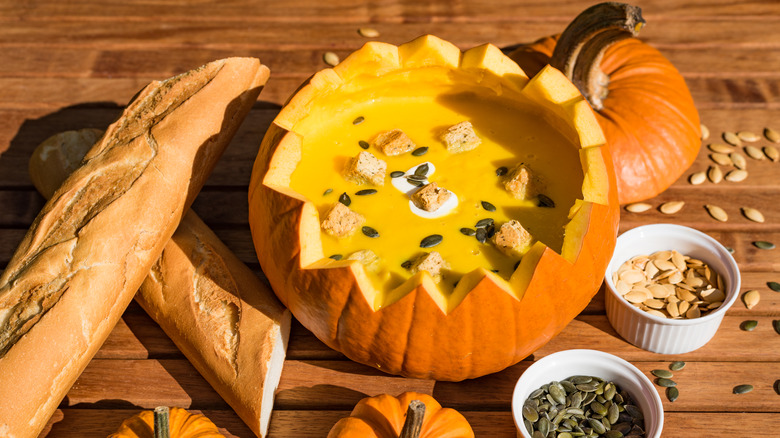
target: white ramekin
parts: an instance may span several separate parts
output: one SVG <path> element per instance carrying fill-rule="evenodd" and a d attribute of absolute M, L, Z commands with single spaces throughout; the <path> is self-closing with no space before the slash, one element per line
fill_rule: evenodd
<path fill-rule="evenodd" d="M 734 303 L 738 297 L 741 280 L 738 267 L 734 259 L 725 247 L 709 236 L 692 228 L 670 224 L 655 224 L 642 226 L 629 230 L 618 237 L 615 250 L 606 271 L 605 278 L 606 291 L 605 296 L 606 313 L 613 328 L 627 341 L 641 348 L 652 352 L 664 354 L 682 354 L 698 349 L 707 343 L 716 333 L 726 312 Z M 611 276 L 624 262 L 637 255 L 648 254 L 663 250 L 675 250 L 683 254 L 703 261 L 724 278 L 726 286 L 726 299 L 718 309 L 702 317 L 693 319 L 668 319 L 651 315 L 633 306 L 617 293 Z"/>
<path fill-rule="evenodd" d="M 518 431 L 518 437 L 531 438 L 523 424 L 522 408 L 525 401 L 533 391 L 552 381 L 559 381 L 577 375 L 584 375 L 598 377 L 607 381 L 611 381 L 629 393 L 643 413 L 647 438 L 660 438 L 663 426 L 664 416 L 662 401 L 652 383 L 640 370 L 628 362 L 616 356 L 596 350 L 577 349 L 557 352 L 535 362 L 519 378 L 512 395 L 512 408 L 514 421 Z"/>

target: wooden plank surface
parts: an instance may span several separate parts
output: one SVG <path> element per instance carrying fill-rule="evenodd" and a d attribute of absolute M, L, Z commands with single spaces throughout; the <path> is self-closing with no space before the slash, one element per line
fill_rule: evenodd
<path fill-rule="evenodd" d="M 142 0 L 61 2 L 50 0 L 0 0 L 0 115 L 0 270 L 4 267 L 43 203 L 27 176 L 27 162 L 35 146 L 53 133 L 85 127 L 103 128 L 116 118 L 125 102 L 150 80 L 164 78 L 224 56 L 257 56 L 272 69 L 272 78 L 192 207 L 246 264 L 263 279 L 252 244 L 247 221 L 246 188 L 259 143 L 282 103 L 307 77 L 323 67 L 322 53 L 332 50 L 343 58 L 369 40 L 357 34 L 359 26 L 379 29 L 382 41 L 399 44 L 427 32 L 445 38 L 465 49 L 488 41 L 502 48 L 558 32 L 591 1 L 458 0 L 320 1 L 313 0 L 204 2 Z M 745 436 L 754 424 L 768 431 L 780 430 L 780 397 L 774 384 L 780 377 L 780 336 L 771 329 L 772 320 L 780 319 L 780 294 L 769 289 L 767 281 L 780 281 L 780 249 L 762 251 L 751 244 L 758 239 L 780 243 L 780 163 L 748 159 L 749 179 L 739 183 L 689 185 L 687 176 L 712 164 L 704 147 L 693 166 L 669 189 L 649 202 L 655 208 L 640 214 L 621 211 L 621 232 L 646 223 L 677 223 L 698 228 L 732 248 L 742 271 L 742 291 L 754 289 L 761 293 L 761 303 L 750 311 L 739 301 L 728 313 L 714 339 L 702 349 L 683 355 L 659 355 L 641 350 L 620 339 L 606 319 L 602 290 L 563 332 L 523 362 L 493 375 L 456 384 L 391 376 L 352 362 L 325 345 L 295 322 L 271 423 L 270 437 L 321 437 L 364 396 L 413 390 L 431 393 L 444 405 L 462 410 L 479 437 L 515 437 L 510 398 L 514 383 L 532 361 L 563 349 L 590 348 L 608 351 L 634 363 L 643 372 L 666 367 L 671 360 L 685 360 L 689 365 L 675 376 L 681 392 L 676 403 L 665 402 L 664 437 L 695 436 L 722 437 Z M 768 126 L 780 131 L 780 5 L 775 1 L 685 0 L 638 1 L 648 22 L 641 38 L 658 48 L 681 72 L 713 137 L 704 143 L 719 142 L 722 131 L 750 130 L 759 133 Z M 204 411 L 228 436 L 251 437 L 251 432 L 188 363 L 162 330 L 134 303 L 66 397 L 43 435 L 56 438 L 106 436 L 127 416 L 163 403 Z M 759 207 L 767 219 L 763 225 L 749 221 L 740 214 L 741 206 Z M 711 219 L 702 206 L 715 202 L 729 213 L 726 224 Z M 656 207 L 673 199 L 687 202 L 682 211 L 670 217 Z M 733 386 L 744 383 L 755 385 L 753 393 L 732 395 Z M 747 318 L 759 321 L 752 333 L 738 329 Z"/>

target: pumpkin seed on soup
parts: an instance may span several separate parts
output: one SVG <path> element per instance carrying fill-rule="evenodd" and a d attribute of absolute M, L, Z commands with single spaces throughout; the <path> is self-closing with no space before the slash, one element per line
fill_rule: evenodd
<path fill-rule="evenodd" d="M 373 228 L 368 226 L 363 226 L 362 229 L 363 234 L 371 238 L 378 238 L 379 236 L 379 232 Z"/>
<path fill-rule="evenodd" d="M 365 119 L 363 116 L 358 116 L 360 117 L 355 118 L 352 123 L 354 125 L 358 125 L 362 123 Z"/>
<path fill-rule="evenodd" d="M 416 168 L 414 172 L 414 175 L 419 176 L 423 176 L 421 177 L 427 176 L 427 174 L 429 170 L 429 166 L 426 162 Z"/>
<path fill-rule="evenodd" d="M 358 196 L 363 196 L 375 194 L 377 193 L 377 190 L 375 189 L 364 189 L 354 193 Z"/>
<path fill-rule="evenodd" d="M 369 149 L 370 146 L 369 143 L 363 140 L 360 140 L 358 143 L 361 148 L 364 149 Z"/>
<path fill-rule="evenodd" d="M 475 225 L 476 228 L 483 228 L 488 226 L 494 224 L 494 219 L 490 218 L 486 218 L 478 221 Z"/>
<path fill-rule="evenodd" d="M 496 169 L 496 174 L 497 176 L 501 176 L 505 175 L 508 171 L 508 168 L 505 166 L 503 166 Z"/>
<path fill-rule="evenodd" d="M 333 192 L 333 189 L 331 188 L 326 189 L 323 193 L 323 196 L 327 195 Z"/>
<path fill-rule="evenodd" d="M 345 192 L 341 194 L 338 200 L 339 200 L 339 202 L 346 206 L 349 206 L 351 203 L 351 199 L 347 193 Z"/>
<path fill-rule="evenodd" d="M 538 206 L 541 207 L 550 208 L 554 208 L 555 204 L 553 200 L 547 196 L 543 194 L 539 194 L 538 197 Z"/>
<path fill-rule="evenodd" d="M 390 173 L 390 177 L 392 178 L 396 178 L 401 177 L 405 175 L 405 172 L 401 171 L 393 171 Z"/>
<path fill-rule="evenodd" d="M 334 260 L 338 260 L 337 261 L 342 259 L 344 257 L 340 254 L 334 254 L 328 257 L 332 259 Z"/>
<path fill-rule="evenodd" d="M 411 154 L 414 156 L 421 156 L 427 153 L 429 148 L 426 145 L 425 147 L 421 147 L 414 150 Z"/>
<path fill-rule="evenodd" d="M 487 239 L 487 232 L 485 228 L 478 228 L 476 231 L 475 235 L 477 240 L 481 243 L 485 243 Z"/>
<path fill-rule="evenodd" d="M 443 239 L 443 236 L 438 234 L 433 234 L 422 239 L 420 243 L 420 248 L 429 248 L 437 245 L 441 243 Z"/>
<path fill-rule="evenodd" d="M 489 212 L 494 212 L 496 211 L 496 207 L 491 203 L 487 201 L 481 201 L 481 204 L 484 209 Z"/>
<path fill-rule="evenodd" d="M 464 228 L 460 228 L 460 232 L 465 235 L 468 236 L 473 236 L 476 234 L 476 230 L 475 230 L 471 228 L 462 227 Z"/>

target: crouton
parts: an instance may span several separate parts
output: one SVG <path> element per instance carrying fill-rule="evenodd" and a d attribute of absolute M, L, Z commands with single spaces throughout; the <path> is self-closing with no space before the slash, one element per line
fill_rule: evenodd
<path fill-rule="evenodd" d="M 353 260 L 358 261 L 364 265 L 369 272 L 374 272 L 378 270 L 380 266 L 380 259 L 372 250 L 368 249 L 363 249 L 350 254 L 345 260 Z"/>
<path fill-rule="evenodd" d="M 369 152 L 362 151 L 350 160 L 344 172 L 344 177 L 349 181 L 358 184 L 368 183 L 377 186 L 383 186 L 386 173 L 387 165 L 385 161 L 377 158 Z"/>
<path fill-rule="evenodd" d="M 458 153 L 472 150 L 481 144 L 481 140 L 474 131 L 471 123 L 467 121 L 464 121 L 450 127 L 442 134 L 441 138 L 449 152 L 454 153 Z"/>
<path fill-rule="evenodd" d="M 511 257 L 515 256 L 520 257 L 524 255 L 530 248 L 534 240 L 532 235 L 516 220 L 511 220 L 503 224 L 493 237 L 493 242 L 499 251 L 506 255 Z"/>
<path fill-rule="evenodd" d="M 388 156 L 394 156 L 403 154 L 411 151 L 417 148 L 415 144 L 402 130 L 394 129 L 394 130 L 383 132 L 376 137 L 373 142 L 375 146 Z"/>
<path fill-rule="evenodd" d="M 429 253 L 424 253 L 415 260 L 409 270 L 414 274 L 420 271 L 427 271 L 435 280 L 439 280 L 443 269 L 447 269 L 448 265 L 442 257 L 441 254 L 436 251 L 432 251 Z"/>
<path fill-rule="evenodd" d="M 350 235 L 365 222 L 364 217 L 358 213 L 353 211 L 343 204 L 337 201 L 327 212 L 324 219 L 321 223 L 321 228 L 327 233 L 336 237 L 345 237 Z"/>
<path fill-rule="evenodd" d="M 438 187 L 437 183 L 433 182 L 426 185 L 413 194 L 412 194 L 411 199 L 414 205 L 423 210 L 431 212 L 436 210 L 450 198 L 451 192 L 443 188 Z"/>
<path fill-rule="evenodd" d="M 504 188 L 516 199 L 524 200 L 536 198 L 541 191 L 541 183 L 538 178 L 534 175 L 529 167 L 521 163 L 507 173 L 503 180 Z"/>

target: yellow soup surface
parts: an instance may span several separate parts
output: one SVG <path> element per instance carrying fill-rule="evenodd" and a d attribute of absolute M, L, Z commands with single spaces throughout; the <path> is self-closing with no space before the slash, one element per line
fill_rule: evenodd
<path fill-rule="evenodd" d="M 583 172 L 577 148 L 547 122 L 542 115 L 507 99 L 466 92 L 442 94 L 424 92 L 413 96 L 390 93 L 362 101 L 356 99 L 316 106 L 295 130 L 303 135 L 301 160 L 291 177 L 291 188 L 305 196 L 316 205 L 321 219 L 344 192 L 352 199 L 349 208 L 365 217 L 365 225 L 378 231 L 379 237 L 368 237 L 359 229 L 349 237 L 339 238 L 321 232 L 324 256 L 346 257 L 355 251 L 370 249 L 382 260 L 379 269 L 370 274 L 377 289 L 386 292 L 398 287 L 411 276 L 407 261 L 413 260 L 424 252 L 438 251 L 449 266 L 443 273 L 438 287 L 448 293 L 463 275 L 479 267 L 493 271 L 508 280 L 520 259 L 506 256 L 496 249 L 490 239 L 481 244 L 475 237 L 464 235 L 460 228 L 473 228 L 480 219 L 493 218 L 496 228 L 511 219 L 517 220 L 539 241 L 560 254 L 568 212 L 575 200 L 582 197 Z M 359 142 L 371 143 L 377 134 L 394 129 L 403 130 L 418 147 L 429 147 L 424 155 L 416 156 L 411 153 L 388 157 L 373 145 L 367 151 L 388 164 L 384 186 L 360 185 L 345 180 L 343 173 L 348 161 L 363 150 Z M 458 206 L 445 216 L 438 218 L 424 218 L 413 213 L 409 206 L 409 196 L 393 186 L 390 175 L 393 171 L 407 172 L 426 162 L 432 163 L 436 169 L 427 179 L 454 193 L 458 199 Z M 505 189 L 497 170 L 503 167 L 510 169 L 524 162 L 543 183 L 543 193 L 555 202 L 555 208 L 540 207 L 535 200 L 517 200 Z M 459 153 L 449 153 L 440 137 L 443 130 L 462 121 L 470 121 L 482 142 L 475 150 Z M 443 236 L 441 243 L 431 248 L 420 248 L 421 241 L 434 233 Z M 376 189 L 377 193 L 362 196 L 355 193 L 364 189 Z M 486 211 L 482 201 L 495 205 L 496 211 Z M 361 116 L 362 122 L 354 123 Z"/>

